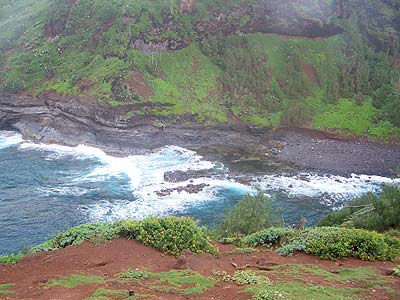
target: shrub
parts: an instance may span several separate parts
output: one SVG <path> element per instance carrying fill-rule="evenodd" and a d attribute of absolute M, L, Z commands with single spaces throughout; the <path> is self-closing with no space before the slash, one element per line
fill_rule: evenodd
<path fill-rule="evenodd" d="M 400 240 L 392 237 L 374 232 L 361 229 L 355 229 L 332 227 L 318 227 L 310 229 L 299 231 L 281 228 L 274 228 L 262 231 L 243 238 L 244 241 L 250 245 L 257 246 L 265 246 L 269 247 L 273 245 L 280 246 L 276 251 L 280 254 L 286 256 L 298 251 L 303 252 L 327 259 L 339 259 L 349 257 L 353 257 L 365 260 L 394 260 L 400 253 Z"/>
<path fill-rule="evenodd" d="M 15 254 L 4 255 L 0 256 L 0 264 L 14 264 L 18 262 L 20 260 L 26 255 L 22 253 L 17 253 Z"/>
<path fill-rule="evenodd" d="M 377 215 L 381 217 L 379 221 L 381 227 L 385 229 L 390 228 L 400 228 L 400 188 L 393 186 L 385 186 L 381 195 L 380 200 L 374 204 L 375 212 Z"/>
<path fill-rule="evenodd" d="M 113 225 L 115 229 L 119 236 L 130 239 L 135 239 L 139 232 L 139 230 L 140 222 L 132 220 L 127 219 L 125 220 L 120 220 L 116 221 Z"/>
<path fill-rule="evenodd" d="M 33 252 L 45 251 L 49 251 L 64 248 L 68 246 L 75 245 L 79 245 L 87 240 L 91 241 L 95 243 L 99 243 L 118 237 L 118 233 L 113 225 L 108 223 L 90 223 L 71 228 L 71 229 L 55 236 L 52 240 L 46 242 L 32 249 Z"/>
<path fill-rule="evenodd" d="M 181 251 L 187 249 L 195 253 L 206 253 L 217 254 L 217 252 L 204 233 L 203 229 L 199 227 L 193 219 L 185 217 L 173 217 L 159 218 L 151 217 L 144 220 L 139 224 L 136 237 L 137 240 L 143 242 L 146 246 L 150 246 L 158 249 L 165 253 L 168 253 L 174 255 L 179 255 Z"/>
<path fill-rule="evenodd" d="M 281 255 L 288 256 L 298 251 L 305 252 L 307 248 L 308 243 L 313 240 L 319 239 L 323 237 L 332 232 L 336 232 L 340 229 L 336 227 L 323 227 L 319 228 L 308 229 L 301 231 L 292 231 L 292 234 L 288 238 L 287 242 L 281 247 L 276 250 Z"/>
<path fill-rule="evenodd" d="M 319 223 L 319 226 L 330 226 L 335 225 L 348 226 L 372 230 L 382 231 L 392 229 L 400 228 L 400 188 L 393 186 L 384 186 L 383 190 L 380 196 L 376 196 L 371 193 L 365 195 L 349 203 L 350 207 L 346 207 L 329 215 Z"/>
<path fill-rule="evenodd" d="M 339 259 L 349 257 L 355 257 L 364 260 L 394 260 L 399 253 L 400 255 L 400 241 L 386 237 L 378 233 L 361 229 L 356 229 L 341 228 L 337 232 L 333 231 L 326 234 L 318 238 L 311 239 L 307 244 L 306 253 L 312 254 L 322 258 L 333 259 Z"/>
<path fill-rule="evenodd" d="M 289 299 L 288 297 L 287 299 L 286 293 L 277 290 L 271 285 L 264 287 L 256 292 L 251 299 L 252 300 L 282 300 Z"/>
<path fill-rule="evenodd" d="M 377 201 L 377 197 L 372 193 L 368 193 L 357 199 L 350 201 L 347 206 L 352 206 L 350 207 L 345 207 L 337 211 L 331 213 L 323 219 L 322 219 L 318 225 L 319 227 L 328 226 L 337 226 L 341 225 L 345 222 L 350 220 L 353 216 L 354 213 L 358 211 L 365 206 L 370 205 Z"/>
<path fill-rule="evenodd" d="M 240 234 L 247 235 L 272 226 L 278 223 L 272 208 L 272 199 L 266 197 L 262 192 L 258 192 L 258 194 L 254 196 L 247 194 L 236 206 L 236 207 L 229 211 L 224 219 L 216 229 L 217 234 L 221 236 L 230 236 Z"/>
<path fill-rule="evenodd" d="M 258 276 L 254 271 L 249 271 L 251 270 L 246 271 L 242 270 L 238 270 L 237 272 L 236 270 L 232 279 L 236 284 L 240 285 L 257 284 L 268 283 L 268 279 L 267 278 L 262 276 Z"/>
<path fill-rule="evenodd" d="M 400 277 L 400 265 L 398 265 L 394 267 L 392 271 L 392 275 L 395 276 L 396 276 Z"/>
<path fill-rule="evenodd" d="M 233 276 L 229 275 L 228 273 L 224 271 L 220 272 L 220 271 L 213 272 L 213 276 L 214 275 L 218 277 L 223 281 L 226 282 L 234 282 L 238 285 L 248 285 L 253 284 L 251 285 L 266 284 L 270 284 L 270 283 L 269 279 L 263 276 L 261 276 L 257 275 L 254 271 L 248 270 L 236 270 Z"/>
<path fill-rule="evenodd" d="M 79 245 L 87 240 L 95 243 L 99 243 L 119 237 L 123 237 L 131 239 L 135 239 L 143 243 L 147 246 L 153 247 L 158 249 L 165 253 L 175 255 L 179 255 L 182 250 L 188 249 L 195 253 L 200 253 L 204 252 L 208 253 L 217 254 L 216 250 L 211 244 L 204 232 L 193 219 L 184 217 L 175 217 L 159 218 L 151 217 L 140 222 L 131 220 L 120 220 L 112 224 L 108 223 L 94 223 L 81 225 L 59 234 L 52 239 L 32 249 L 31 252 L 48 251 L 64 248 L 71 245 Z"/>
<path fill-rule="evenodd" d="M 293 230 L 291 230 L 284 228 L 270 228 L 252 234 L 248 236 L 246 236 L 243 240 L 243 242 L 247 245 L 255 247 L 258 246 L 262 246 L 269 247 L 282 244 L 284 241 L 290 234 Z"/>

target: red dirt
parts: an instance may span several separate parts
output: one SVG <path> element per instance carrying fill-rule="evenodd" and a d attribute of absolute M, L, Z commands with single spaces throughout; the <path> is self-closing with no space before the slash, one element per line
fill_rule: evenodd
<path fill-rule="evenodd" d="M 163 272 L 175 269 L 190 269 L 206 276 L 212 276 L 213 271 L 225 271 L 231 274 L 238 268 L 248 268 L 257 270 L 256 266 L 262 261 L 269 265 L 311 264 L 330 271 L 334 271 L 341 268 L 372 267 L 378 270 L 383 276 L 387 276 L 387 272 L 396 265 L 390 262 L 368 262 L 352 259 L 337 262 L 324 260 L 302 254 L 297 254 L 290 257 L 282 257 L 271 251 L 246 254 L 232 254 L 236 246 L 228 245 L 217 245 L 222 255 L 217 258 L 207 254 L 199 255 L 188 254 L 188 259 L 181 265 L 176 258 L 163 254 L 154 249 L 146 247 L 135 241 L 123 239 L 115 239 L 104 244 L 96 245 L 86 242 L 80 246 L 70 247 L 57 251 L 30 255 L 14 265 L 0 265 L 0 283 L 12 283 L 16 285 L 10 289 L 16 294 L 1 295 L 2 299 L 25 300 L 32 299 L 47 300 L 51 299 L 58 300 L 75 300 L 87 298 L 99 287 L 122 290 L 133 290 L 139 294 L 153 294 L 155 299 L 240 299 L 249 299 L 251 295 L 241 292 L 245 288 L 230 282 L 220 282 L 213 288 L 200 295 L 182 295 L 175 292 L 155 291 L 139 283 L 123 283 L 111 280 L 116 274 L 132 269 L 146 270 L 153 272 Z M 105 284 L 87 284 L 71 289 L 66 289 L 61 287 L 45 288 L 44 284 L 50 279 L 58 275 L 65 276 L 79 273 L 98 276 L 109 279 Z M 324 286 L 333 285 L 339 288 L 357 287 L 353 282 L 327 282 L 315 275 L 304 274 L 301 281 Z M 365 299 L 390 299 L 384 289 L 378 289 L 374 292 L 366 290 Z M 272 280 L 295 280 L 284 274 L 272 274 L 268 276 Z M 400 279 L 394 277 L 391 288 L 395 290 L 400 290 Z"/>
<path fill-rule="evenodd" d="M 193 56 L 192 55 L 193 65 L 193 70 L 194 74 L 198 74 L 197 73 L 200 67 L 200 63 L 197 57 Z"/>
<path fill-rule="evenodd" d="M 320 86 L 321 84 L 319 80 L 317 72 L 314 67 L 314 66 L 310 64 L 302 63 L 302 70 L 305 75 L 306 73 L 306 75 L 310 81 L 314 86 Z"/>
<path fill-rule="evenodd" d="M 180 13 L 191 13 L 194 5 L 196 2 L 196 0 L 181 0 L 180 3 Z"/>
<path fill-rule="evenodd" d="M 143 73 L 142 73 L 138 71 L 134 71 L 130 72 L 130 78 L 131 78 L 128 82 L 128 83 L 135 91 L 140 97 L 144 99 L 148 99 L 153 95 L 153 91 L 151 87 L 146 81 L 144 77 Z"/>

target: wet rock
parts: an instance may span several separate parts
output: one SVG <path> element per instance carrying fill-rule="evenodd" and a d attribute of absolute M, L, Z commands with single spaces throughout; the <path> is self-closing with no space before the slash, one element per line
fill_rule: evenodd
<path fill-rule="evenodd" d="M 170 195 L 175 191 L 179 192 L 177 193 L 185 192 L 191 194 L 195 194 L 200 192 L 205 188 L 211 186 L 208 184 L 203 183 L 201 184 L 196 185 L 192 184 L 188 184 L 190 185 L 174 188 L 168 189 L 164 189 L 156 192 L 156 194 L 160 197 L 164 197 Z"/>
<path fill-rule="evenodd" d="M 175 171 L 168 171 L 164 173 L 164 179 L 165 181 L 174 183 L 187 181 L 191 179 L 201 178 L 205 177 L 209 177 L 220 174 L 216 171 L 212 169 L 206 169 L 204 170 L 191 170 L 183 171 L 179 170 Z"/>

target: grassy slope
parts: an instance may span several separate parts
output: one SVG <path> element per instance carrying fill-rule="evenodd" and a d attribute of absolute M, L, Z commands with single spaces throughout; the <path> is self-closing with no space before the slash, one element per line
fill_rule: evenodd
<path fill-rule="evenodd" d="M 146 5 L 146 1 L 117 0 L 112 3 L 104 0 L 80 1 L 78 5 L 50 5 L 55 1 L 15 1 L 11 2 L 3 0 L 0 13 L 3 17 L 0 36 L 0 87 L 7 92 L 23 92 L 37 95 L 48 90 L 54 90 L 65 95 L 92 94 L 101 102 L 113 105 L 148 102 L 169 104 L 153 109 L 150 113 L 159 116 L 160 120 L 197 121 L 205 124 L 227 122 L 234 115 L 243 120 L 257 125 L 270 126 L 291 125 L 324 129 L 333 129 L 341 132 L 387 139 L 400 135 L 399 129 L 392 126 L 397 122 L 396 116 L 389 115 L 400 106 L 396 85 L 400 77 L 391 69 L 392 59 L 381 53 L 377 54 L 368 48 L 364 38 L 357 29 L 357 19 L 338 20 L 346 30 L 344 34 L 322 40 L 294 39 L 257 33 L 243 36 L 211 37 L 201 42 L 192 42 L 186 49 L 158 54 L 147 54 L 129 47 L 131 38 L 144 38 L 147 42 L 172 38 L 178 40 L 196 40 L 193 24 L 197 19 L 208 18 L 207 3 L 219 9 L 213 1 L 200 1 L 193 16 L 179 15 L 177 1 L 161 1 L 156 5 Z M 129 83 L 132 71 L 143 73 L 145 83 L 153 89 L 152 96 L 142 99 Z M 184 25 L 175 29 L 154 34 L 151 29 L 164 23 L 162 16 L 169 13 L 172 20 Z M 376 4 L 367 1 L 372 6 L 393 19 L 393 8 L 382 3 Z M 50 40 L 45 32 L 45 24 L 54 28 L 63 27 L 64 31 Z M 376 20 L 376 24 L 364 29 L 375 32 L 382 32 L 380 39 L 387 38 Z M 239 1 L 230 1 L 226 5 L 238 5 Z M 138 109 L 131 114 L 149 113 Z M 303 65 L 316 72 L 310 75 Z M 337 102 L 341 97 L 350 99 Z"/>

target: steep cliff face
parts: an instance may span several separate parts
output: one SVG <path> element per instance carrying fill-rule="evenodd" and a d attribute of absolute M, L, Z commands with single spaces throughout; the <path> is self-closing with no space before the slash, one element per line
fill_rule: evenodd
<path fill-rule="evenodd" d="M 3 19 L 0 23 L 0 88 L 2 92 L 34 97 L 56 93 L 60 104 L 62 96 L 67 98 L 81 96 L 92 99 L 106 112 L 103 119 L 112 118 L 113 112 L 124 112 L 120 122 L 110 121 L 111 126 L 133 122 L 157 123 L 166 126 L 191 123 L 212 124 L 243 122 L 254 125 L 276 127 L 283 125 L 329 128 L 386 138 L 399 133 L 395 126 L 400 126 L 399 41 L 400 5 L 399 1 L 345 0 L 292 0 L 288 1 L 268 0 L 196 0 L 133 1 L 129 0 L 54 0 L 26 1 L 5 2 L 0 12 Z M 361 126 L 347 122 L 353 113 L 368 121 Z"/>

